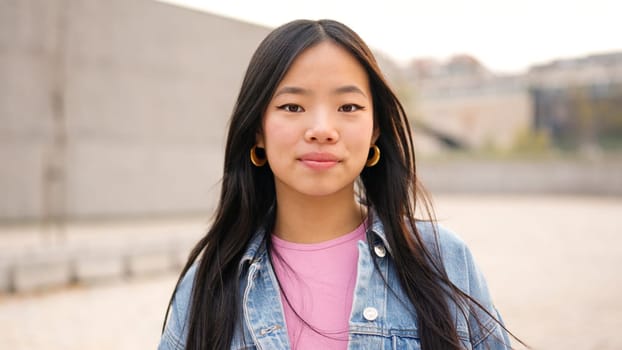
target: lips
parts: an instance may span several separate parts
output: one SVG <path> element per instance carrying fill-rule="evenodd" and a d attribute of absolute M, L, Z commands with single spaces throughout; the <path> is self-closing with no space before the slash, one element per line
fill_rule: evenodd
<path fill-rule="evenodd" d="M 339 158 L 334 155 L 330 153 L 318 152 L 313 152 L 302 155 L 299 159 L 304 165 L 312 169 L 317 170 L 321 170 L 328 169 L 334 166 L 340 162 Z"/>

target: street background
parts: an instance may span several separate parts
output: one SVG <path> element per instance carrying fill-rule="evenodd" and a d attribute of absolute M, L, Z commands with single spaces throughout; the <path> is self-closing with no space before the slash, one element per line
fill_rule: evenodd
<path fill-rule="evenodd" d="M 457 233 L 466 241 L 487 278 L 495 302 L 510 330 L 536 349 L 560 350 L 564 349 L 611 350 L 622 348 L 622 334 L 618 331 L 622 325 L 622 276 L 617 269 L 622 263 L 622 246 L 619 233 L 622 222 L 622 201 L 616 198 L 586 197 L 470 195 L 439 195 L 435 199 L 440 222 Z M 0 342 L 4 347 L 16 350 L 35 349 L 57 350 L 152 349 L 157 345 L 167 302 L 177 277 L 173 272 L 149 277 L 138 278 L 93 286 L 77 286 L 45 292 L 0 296 Z M 179 228 L 186 231 L 201 231 L 200 219 L 178 222 Z M 143 223 L 136 231 L 143 230 L 149 226 Z"/>
<path fill-rule="evenodd" d="M 370 45 L 384 74 L 403 104 L 412 126 L 419 175 L 433 195 L 438 221 L 466 240 L 487 278 L 494 299 L 510 330 L 536 349 L 622 349 L 622 275 L 618 271 L 622 261 L 622 55 L 619 1 L 460 1 L 456 0 L 364 2 L 319 0 L 308 4 L 271 0 L 265 2 L 169 0 L 0 0 L 0 347 L 10 349 L 152 349 L 157 345 L 167 302 L 191 246 L 205 233 L 219 193 L 227 122 L 252 51 L 274 26 L 296 18 L 334 18 L 352 26 Z"/>

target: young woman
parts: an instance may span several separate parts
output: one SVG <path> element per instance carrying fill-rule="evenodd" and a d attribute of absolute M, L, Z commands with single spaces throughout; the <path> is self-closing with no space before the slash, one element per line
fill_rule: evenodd
<path fill-rule="evenodd" d="M 430 219 L 419 221 L 414 216 L 418 204 L 431 216 L 416 173 L 411 132 L 403 108 L 384 79 L 370 50 L 354 32 L 339 22 L 327 20 L 315 21 L 297 20 L 277 28 L 264 39 L 250 61 L 230 123 L 226 149 L 222 189 L 215 218 L 206 236 L 194 247 L 169 304 L 160 349 L 507 349 L 511 343 L 492 303 L 484 279 L 463 242 Z"/>

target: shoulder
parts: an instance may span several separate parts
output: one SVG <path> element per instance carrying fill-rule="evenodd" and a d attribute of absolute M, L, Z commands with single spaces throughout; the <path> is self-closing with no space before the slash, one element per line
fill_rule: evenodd
<path fill-rule="evenodd" d="M 193 287 L 194 283 L 197 266 L 197 264 L 193 264 L 187 271 L 182 278 L 175 291 L 175 296 L 174 301 L 176 301 L 179 306 L 188 306 L 190 302 Z"/>
<path fill-rule="evenodd" d="M 417 229 L 419 234 L 426 245 L 427 248 L 433 253 L 440 251 L 443 262 L 456 259 L 461 260 L 471 255 L 468 247 L 464 240 L 459 235 L 445 227 L 434 222 L 424 221 L 419 221 L 417 224 Z"/>
<path fill-rule="evenodd" d="M 470 249 L 462 238 L 450 230 L 435 223 L 425 222 L 417 223 L 417 228 L 428 249 L 435 255 L 440 254 L 440 259 L 449 279 L 453 284 L 480 304 L 481 308 L 470 303 L 467 322 L 471 325 L 467 328 L 471 334 L 471 340 L 477 350 L 487 346 L 493 349 L 508 349 L 509 340 L 507 334 L 501 326 L 502 324 L 501 318 L 494 305 L 484 276 L 477 264 Z"/>
<path fill-rule="evenodd" d="M 459 235 L 447 228 L 433 222 L 417 222 L 417 228 L 428 250 L 434 255 L 439 257 L 445 269 L 450 280 L 458 287 L 468 294 L 476 297 L 480 294 L 486 294 L 479 297 L 485 297 L 489 296 L 481 289 L 486 289 L 486 282 L 478 266 L 470 249 L 465 242 Z"/>
<path fill-rule="evenodd" d="M 175 290 L 164 332 L 158 349 L 162 350 L 185 349 L 187 334 L 187 325 L 192 294 L 197 265 L 196 264 L 191 266 L 182 278 Z"/>

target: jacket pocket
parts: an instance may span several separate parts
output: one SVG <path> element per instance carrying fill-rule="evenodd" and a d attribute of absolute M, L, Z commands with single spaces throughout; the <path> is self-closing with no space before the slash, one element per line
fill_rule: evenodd
<path fill-rule="evenodd" d="M 396 350 L 420 350 L 421 346 L 419 338 L 404 336 L 396 335 L 391 336 L 392 345 L 391 349 Z"/>
<path fill-rule="evenodd" d="M 392 350 L 421 350 L 421 345 L 420 338 L 416 337 L 412 337 L 399 335 L 392 335 Z M 472 345 L 460 336 L 460 340 L 464 350 L 472 350 Z"/>

